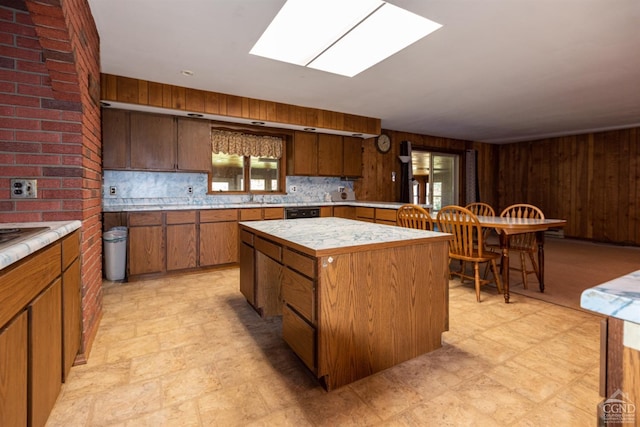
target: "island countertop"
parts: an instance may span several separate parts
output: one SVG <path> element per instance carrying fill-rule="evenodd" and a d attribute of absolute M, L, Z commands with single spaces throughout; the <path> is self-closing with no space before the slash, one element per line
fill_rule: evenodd
<path fill-rule="evenodd" d="M 601 284 L 592 288 L 586 289 L 581 296 L 581 307 L 595 312 L 638 324 L 640 324 L 640 270 Z"/>
<path fill-rule="evenodd" d="M 415 244 L 429 242 L 436 240 L 451 240 L 450 234 L 431 231 L 419 230 L 334 217 L 323 217 L 319 218 L 257 221 L 244 221 L 239 224 L 255 233 L 261 234 L 279 242 L 285 244 L 311 256 L 320 256 L 365 250 L 375 249 L 375 246 L 386 247 L 406 246 L 410 242 Z"/>

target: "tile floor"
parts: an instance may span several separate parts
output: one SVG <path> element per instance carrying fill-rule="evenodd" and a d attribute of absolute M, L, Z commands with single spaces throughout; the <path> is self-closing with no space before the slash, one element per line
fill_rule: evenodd
<path fill-rule="evenodd" d="M 105 283 L 104 314 L 88 364 L 74 367 L 49 419 L 48 426 L 299 426 L 337 426 L 356 425 L 393 426 L 584 426 L 595 425 L 599 375 L 599 317 L 514 294 L 510 305 L 504 305 L 502 296 L 488 288 L 482 292 L 483 303 L 477 304 L 472 285 L 450 282 L 450 331 L 443 335 L 443 348 L 326 394 L 281 340 L 279 320 L 263 320 L 250 308 L 238 290 L 239 269 L 230 269 L 126 284 Z"/>

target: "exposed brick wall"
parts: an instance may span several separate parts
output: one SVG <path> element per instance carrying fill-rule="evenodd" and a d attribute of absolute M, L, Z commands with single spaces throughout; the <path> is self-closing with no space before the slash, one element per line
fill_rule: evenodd
<path fill-rule="evenodd" d="M 102 308 L 101 183 L 101 150 L 99 94 L 99 37 L 86 0 L 0 0 L 0 222 L 82 220 L 81 254 L 83 298 L 83 338 L 85 353 L 89 350 L 97 329 Z M 10 199 L 10 181 L 13 177 L 38 179 L 38 198 L 30 200 Z"/>

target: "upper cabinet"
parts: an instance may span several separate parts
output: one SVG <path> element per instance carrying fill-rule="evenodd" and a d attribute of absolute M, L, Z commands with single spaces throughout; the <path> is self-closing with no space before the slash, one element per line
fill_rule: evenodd
<path fill-rule="evenodd" d="M 177 167 L 176 138 L 176 129 L 175 118 L 172 116 L 134 112 L 130 112 L 130 143 L 131 169 L 168 170 L 173 170 Z"/>
<path fill-rule="evenodd" d="M 292 143 L 288 144 L 287 151 L 287 175 L 322 176 L 362 177 L 362 138 L 346 137 L 330 134 L 320 134 L 308 132 L 301 132 L 295 131 Z"/>
<path fill-rule="evenodd" d="M 211 136 L 211 127 L 209 122 L 205 120 L 194 119 L 178 118 L 177 123 L 178 127 L 177 158 L 178 169 L 182 170 L 205 171 L 211 170 L 212 159 Z"/>
<path fill-rule="evenodd" d="M 317 134 L 309 132 L 295 131 L 293 141 L 287 145 L 287 175 L 318 176 L 318 143 Z"/>
<path fill-rule="evenodd" d="M 197 120 L 158 114 L 112 109 L 103 109 L 102 114 L 103 144 L 103 169 L 112 169 L 172 171 L 178 170 L 191 171 L 210 171 L 211 162 L 210 122 L 204 120 Z"/>

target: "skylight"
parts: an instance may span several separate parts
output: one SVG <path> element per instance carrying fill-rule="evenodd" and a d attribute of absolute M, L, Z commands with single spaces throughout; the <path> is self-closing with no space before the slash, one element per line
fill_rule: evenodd
<path fill-rule="evenodd" d="M 251 54 L 350 77 L 354 76 L 419 40 L 442 26 L 435 22 L 381 0 L 288 0 L 251 50 Z"/>

